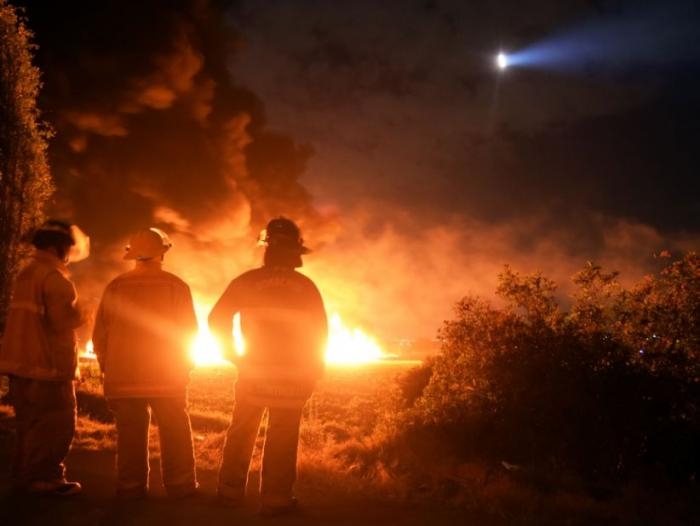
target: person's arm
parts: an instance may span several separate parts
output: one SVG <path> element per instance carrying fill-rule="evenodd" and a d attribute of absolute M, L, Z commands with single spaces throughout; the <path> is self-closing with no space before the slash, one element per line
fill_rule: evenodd
<path fill-rule="evenodd" d="M 198 328 L 197 320 L 190 288 L 184 284 L 180 297 L 178 313 L 178 330 L 181 337 L 181 344 L 183 351 L 183 358 L 189 369 L 193 369 L 195 365 L 194 358 L 191 354 L 191 344 L 197 336 Z"/>
<path fill-rule="evenodd" d="M 104 293 L 99 305 L 95 318 L 92 336 L 93 349 L 98 361 L 102 373 L 106 372 L 105 371 L 107 351 L 108 327 L 108 288 Z"/>
<path fill-rule="evenodd" d="M 52 272 L 47 277 L 44 283 L 43 292 L 46 311 L 46 316 L 50 330 L 57 332 L 61 332 L 74 329 L 81 326 L 87 321 L 84 311 L 79 307 L 76 289 L 71 281 L 58 272 Z"/>
<path fill-rule="evenodd" d="M 317 373 L 319 378 L 322 376 L 325 370 L 325 354 L 327 349 L 328 339 L 328 324 L 327 315 L 323 300 L 317 288 L 315 304 L 316 302 L 315 315 L 316 333 L 317 337 L 316 344 L 318 369 Z"/>
<path fill-rule="evenodd" d="M 235 350 L 233 339 L 233 317 L 240 309 L 237 298 L 238 294 L 238 285 L 235 279 L 229 285 L 212 309 L 208 317 L 208 326 L 211 333 L 221 345 L 223 357 L 233 363 L 238 362 L 238 356 Z"/>
<path fill-rule="evenodd" d="M 306 298 L 306 311 L 308 318 L 309 339 L 311 364 L 313 368 L 314 378 L 317 380 L 321 378 L 325 370 L 325 355 L 327 347 L 328 337 L 328 323 L 326 311 L 322 297 L 318 289 L 310 279 L 308 283 Z"/>
<path fill-rule="evenodd" d="M 77 352 L 75 328 L 85 323 L 86 319 L 82 311 L 77 304 L 77 294 L 73 283 L 59 271 L 49 273 L 42 286 L 42 293 L 45 310 L 44 316 L 47 335 L 52 343 L 50 349 L 53 355 L 52 360 L 59 374 L 74 377 L 77 372 Z"/>

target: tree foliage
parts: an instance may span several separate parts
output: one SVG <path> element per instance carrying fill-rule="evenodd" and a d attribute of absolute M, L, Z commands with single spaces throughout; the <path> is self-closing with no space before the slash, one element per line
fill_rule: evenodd
<path fill-rule="evenodd" d="M 47 140 L 51 132 L 40 120 L 36 100 L 40 85 L 40 72 L 32 63 L 32 36 L 16 9 L 4 0 L 0 0 L 0 329 L 4 323 L 11 281 L 22 257 L 20 241 L 23 234 L 42 219 L 43 206 L 53 190 L 47 159 Z"/>
<path fill-rule="evenodd" d="M 467 297 L 456 303 L 454 318 L 445 322 L 439 333 L 442 344 L 441 353 L 404 381 L 402 434 L 419 434 L 430 428 L 445 445 L 442 449 L 466 460 L 477 458 L 497 463 L 505 460 L 534 468 L 566 471 L 590 480 L 623 478 L 658 469 L 677 481 L 696 478 L 700 467 L 697 445 L 700 441 L 700 361 L 700 256 L 691 253 L 674 262 L 667 258 L 661 271 L 626 289 L 618 281 L 616 272 L 605 272 L 600 266 L 589 264 L 572 278 L 577 288 L 566 311 L 555 299 L 556 284 L 539 274 L 521 275 L 507 267 L 501 275 L 497 292 L 504 302 L 499 308 L 479 297 Z"/>

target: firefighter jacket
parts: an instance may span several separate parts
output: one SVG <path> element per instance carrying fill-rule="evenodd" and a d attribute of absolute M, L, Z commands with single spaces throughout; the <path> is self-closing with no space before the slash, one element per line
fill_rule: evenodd
<path fill-rule="evenodd" d="M 37 250 L 32 261 L 20 271 L 15 281 L 0 351 L 0 373 L 41 380 L 70 380 L 75 378 L 77 363 L 77 343 L 75 329 L 85 322 L 77 305 L 77 294 L 64 263 L 52 253 L 44 250 Z"/>
<path fill-rule="evenodd" d="M 160 260 L 137 261 L 135 269 L 119 276 L 107 285 L 97 311 L 93 335 L 93 344 L 104 378 L 104 393 L 107 398 L 138 398 L 182 396 L 189 380 L 189 373 L 193 366 L 190 348 L 197 331 L 197 325 L 191 293 L 187 284 L 175 275 L 161 269 Z"/>
<path fill-rule="evenodd" d="M 246 396 L 254 402 L 267 406 L 294 407 L 303 406 L 323 372 L 328 327 L 326 314 L 322 298 L 315 284 L 306 276 L 290 268 L 265 266 L 242 274 L 231 282 L 208 316 L 210 330 L 224 342 L 231 342 L 233 316 L 240 312 L 240 324 L 246 352 L 240 357 L 230 354 L 238 369 L 236 396 Z"/>

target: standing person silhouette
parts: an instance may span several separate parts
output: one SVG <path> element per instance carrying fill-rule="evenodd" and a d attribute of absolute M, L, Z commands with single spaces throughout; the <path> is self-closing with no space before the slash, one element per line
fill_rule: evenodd
<path fill-rule="evenodd" d="M 304 405 L 311 395 L 324 367 L 323 359 L 327 337 L 327 319 L 322 297 L 313 281 L 294 269 L 302 266 L 301 256 L 308 252 L 296 224 L 287 218 L 281 217 L 269 221 L 259 240 L 266 245 L 263 266 L 243 273 L 231 282 L 212 310 L 208 319 L 210 330 L 224 343 L 227 355 L 238 367 L 238 378 L 235 389 L 235 402 L 219 472 L 218 497 L 225 505 L 238 505 L 244 500 L 251 457 L 263 414 L 267 409 L 268 421 L 264 444 L 260 483 L 261 515 L 277 515 L 295 511 L 297 503 L 293 490 L 295 480 L 300 421 Z M 241 331 L 245 343 L 245 353 L 239 357 L 234 353 L 232 334 L 233 318 L 239 312 Z"/>
<path fill-rule="evenodd" d="M 65 479 L 65 460 L 74 436 L 76 420 L 76 403 L 74 383 L 77 365 L 77 339 L 75 329 L 87 322 L 84 312 L 78 305 L 77 292 L 68 272 L 67 263 L 86 257 L 89 250 L 88 238 L 75 226 L 58 220 L 49 220 L 35 230 L 30 241 L 36 249 L 32 259 L 20 272 L 15 281 L 0 351 L 0 372 L 10 375 L 9 394 L 16 415 L 17 443 L 13 464 L 13 483 L 16 490 L 67 497 L 81 492 L 81 484 Z M 79 257 L 74 254 L 79 236 L 84 254 Z"/>
<path fill-rule="evenodd" d="M 124 259 L 136 261 L 133 269 L 117 277 L 107 285 L 98 308 L 93 334 L 93 344 L 104 378 L 104 393 L 115 416 L 117 431 L 117 496 L 126 499 L 141 498 L 147 496 L 149 468 L 148 437 L 152 410 L 157 420 L 160 441 L 162 478 L 168 496 L 179 498 L 193 495 L 197 488 L 193 445 L 189 415 L 187 411 L 187 387 L 193 362 L 188 349 L 198 329 L 189 286 L 177 276 L 162 269 L 164 255 L 172 246 L 166 234 L 157 228 L 149 228 L 138 232 L 132 237 Z"/>

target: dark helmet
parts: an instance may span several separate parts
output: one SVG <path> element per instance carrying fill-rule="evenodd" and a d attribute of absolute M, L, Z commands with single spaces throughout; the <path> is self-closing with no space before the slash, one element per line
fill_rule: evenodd
<path fill-rule="evenodd" d="M 163 256 L 173 245 L 166 233 L 158 228 L 151 227 L 140 231 L 136 233 L 131 237 L 129 245 L 126 248 L 126 252 L 124 259 L 129 260 L 133 259 L 141 261 L 158 257 Z"/>
<path fill-rule="evenodd" d="M 297 225 L 293 221 L 281 216 L 271 220 L 260 234 L 259 239 L 259 243 L 268 247 L 275 248 L 281 248 L 295 251 L 301 254 L 305 254 L 311 251 L 304 246 L 300 231 Z"/>
<path fill-rule="evenodd" d="M 72 225 L 63 221 L 51 219 L 46 221 L 35 230 L 31 237 L 31 244 L 40 249 L 45 249 L 52 247 L 59 249 L 66 249 L 71 246 L 75 245 L 76 241 L 73 232 Z"/>

